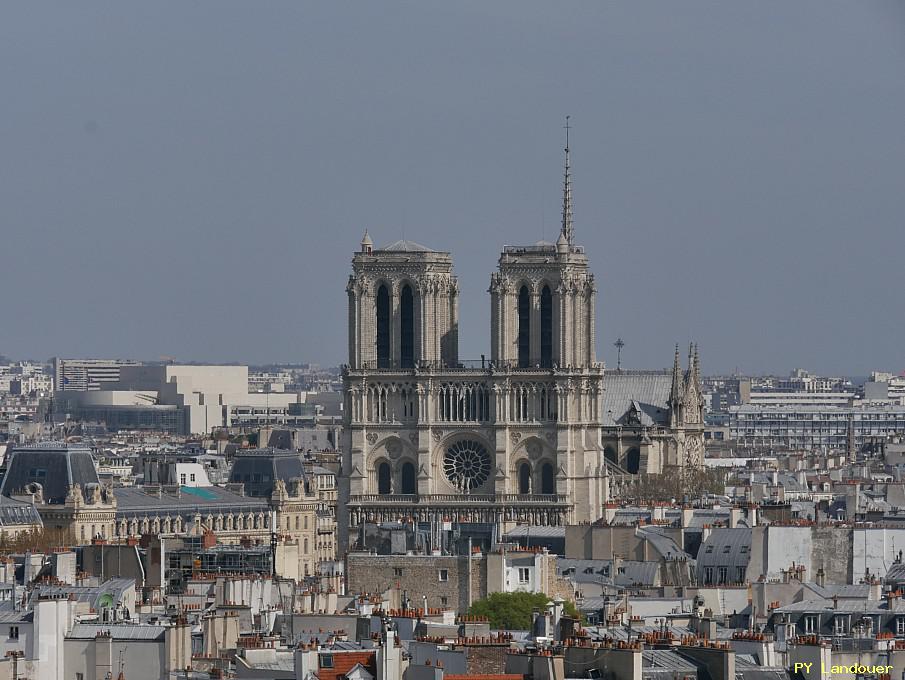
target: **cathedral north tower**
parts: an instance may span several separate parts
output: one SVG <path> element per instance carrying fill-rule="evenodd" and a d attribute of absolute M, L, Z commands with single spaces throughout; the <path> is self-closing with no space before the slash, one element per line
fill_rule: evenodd
<path fill-rule="evenodd" d="M 347 286 L 348 300 L 349 366 L 354 369 L 409 369 L 417 366 L 439 365 L 454 366 L 458 359 L 458 282 L 452 271 L 452 259 L 449 253 L 435 251 L 414 242 L 401 240 L 379 249 L 374 249 L 372 240 L 366 231 L 359 250 L 353 257 L 353 270 Z"/>

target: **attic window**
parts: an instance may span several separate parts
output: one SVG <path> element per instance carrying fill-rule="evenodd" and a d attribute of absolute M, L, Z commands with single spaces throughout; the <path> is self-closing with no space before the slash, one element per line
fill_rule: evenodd
<path fill-rule="evenodd" d="M 746 545 L 742 545 L 740 549 L 740 554 L 747 554 L 749 549 L 750 548 Z"/>
<path fill-rule="evenodd" d="M 705 552 L 707 554 L 711 554 L 713 551 L 713 545 L 710 545 L 706 547 Z"/>
<path fill-rule="evenodd" d="M 320 668 L 334 668 L 334 660 L 332 654 L 322 654 L 320 657 Z"/>
<path fill-rule="evenodd" d="M 724 546 L 722 553 L 727 554 L 730 552 L 731 548 L 731 546 L 729 545 Z"/>

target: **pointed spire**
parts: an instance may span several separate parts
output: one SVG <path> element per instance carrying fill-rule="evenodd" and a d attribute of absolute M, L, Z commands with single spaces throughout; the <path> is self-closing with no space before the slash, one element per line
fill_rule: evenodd
<path fill-rule="evenodd" d="M 680 362 L 679 346 L 677 342 L 675 349 L 675 355 L 672 376 L 672 383 L 670 393 L 670 403 L 676 403 L 681 399 L 682 385 L 682 374 Z"/>
<path fill-rule="evenodd" d="M 565 159 L 562 216 L 561 239 L 564 239 L 571 247 L 574 237 L 571 186 L 570 155 L 569 132 L 571 128 L 569 122 L 571 117 L 567 115 L 565 128 L 566 132 Z"/>

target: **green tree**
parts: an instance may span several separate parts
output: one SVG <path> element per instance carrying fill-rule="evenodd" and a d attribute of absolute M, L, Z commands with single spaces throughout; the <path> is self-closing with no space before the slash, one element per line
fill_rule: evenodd
<path fill-rule="evenodd" d="M 546 611 L 547 603 L 552 599 L 544 593 L 517 592 L 507 593 L 496 592 L 481 600 L 476 601 L 469 609 L 469 614 L 488 618 L 492 628 L 507 630 L 530 630 L 532 622 L 532 612 L 536 609 L 542 612 Z M 573 602 L 565 602 L 564 607 L 564 613 L 575 618 L 581 618 Z"/>

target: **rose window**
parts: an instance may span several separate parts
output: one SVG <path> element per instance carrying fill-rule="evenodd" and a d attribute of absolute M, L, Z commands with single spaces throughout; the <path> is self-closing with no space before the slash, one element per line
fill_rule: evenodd
<path fill-rule="evenodd" d="M 443 461 L 443 467 L 446 477 L 453 486 L 462 491 L 467 492 L 482 487 L 489 477 L 491 469 L 491 458 L 486 448 L 480 443 L 470 440 L 461 440 L 450 445 L 446 450 Z"/>

